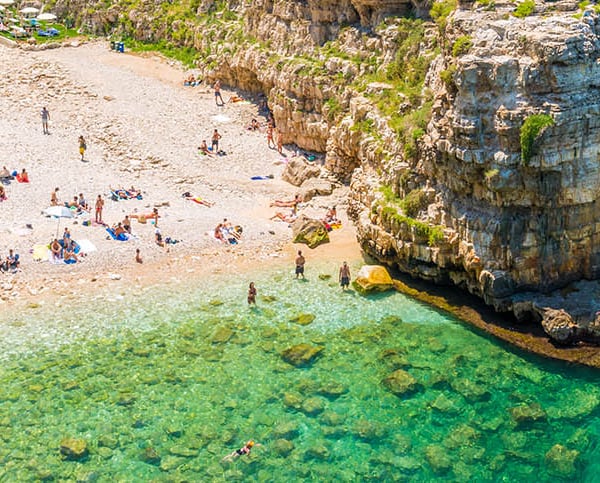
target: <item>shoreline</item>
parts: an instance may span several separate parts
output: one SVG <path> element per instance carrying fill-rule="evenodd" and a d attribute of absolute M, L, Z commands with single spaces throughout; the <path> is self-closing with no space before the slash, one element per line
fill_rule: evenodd
<path fill-rule="evenodd" d="M 0 58 L 9 68 L 0 85 L 7 93 L 0 101 L 0 109 L 13 113 L 12 119 L 0 120 L 0 126 L 7 134 L 0 144 L 5 152 L 13 153 L 8 169 L 28 168 L 32 182 L 28 185 L 11 184 L 8 188 L 9 200 L 0 203 L 0 219 L 7 234 L 0 255 L 13 246 L 22 254 L 22 271 L 15 275 L 0 274 L 0 306 L 5 314 L 23 312 L 29 305 L 63 303 L 93 294 L 117 292 L 124 287 L 154 287 L 172 278 L 192 280 L 214 274 L 248 275 L 270 263 L 293 265 L 295 251 L 302 248 L 309 264 L 320 262 L 365 259 L 356 240 L 354 228 L 345 215 L 344 188 L 338 188 L 330 197 L 316 197 L 304 205 L 304 212 L 318 218 L 330 204 L 337 204 L 344 229 L 331 232 L 332 242 L 312 250 L 291 242 L 291 232 L 285 223 L 270 221 L 269 201 L 279 197 L 292 197 L 298 189 L 280 180 L 284 159 L 266 145 L 265 132 L 251 133 L 244 128 L 250 117 L 258 117 L 257 104 L 250 102 L 216 108 L 210 86 L 185 87 L 181 84 L 186 72 L 180 65 L 157 54 L 117 54 L 109 51 L 104 40 L 84 43 L 78 47 L 34 52 L 0 46 Z M 48 205 L 50 192 L 58 185 L 65 195 L 84 191 L 89 201 L 117 185 L 141 187 L 144 200 L 106 201 L 105 218 L 111 224 L 121 220 L 124 214 L 146 212 L 158 206 L 162 216 L 159 225 L 164 234 L 183 241 L 168 252 L 154 245 L 152 225 L 132 224 L 138 239 L 124 243 L 107 240 L 103 229 L 40 217 L 39 213 Z M 537 355 L 600 368 L 600 351 L 593 346 L 555 348 L 544 333 L 511 326 L 506 315 L 485 313 L 474 305 L 464 306 L 464 297 L 452 297 L 442 288 L 413 281 L 408 284 L 397 283 L 397 289 L 417 299 L 447 311 L 487 333 Z M 91 239 L 98 249 L 80 264 L 59 266 L 32 262 L 28 250 L 52 237 L 58 226 L 71 228 L 75 237 Z M 210 231 L 225 216 L 244 226 L 244 237 L 239 246 L 223 246 L 211 238 Z M 196 147 L 216 126 L 223 134 L 228 156 L 220 158 L 198 155 Z M 51 115 L 51 136 L 43 137 L 38 116 L 42 104 L 48 105 Z M 89 142 L 88 163 L 78 163 L 76 141 L 82 131 Z M 180 198 L 186 190 L 216 203 L 211 209 Z M 86 66 L 93 62 L 104 64 L 107 74 L 91 71 Z M 250 181 L 252 175 L 275 174 L 270 181 Z M 135 248 L 142 249 L 143 265 L 134 263 Z M 21 236 L 18 230 L 30 223 L 34 229 Z M 225 98 L 238 92 L 222 89 Z"/>

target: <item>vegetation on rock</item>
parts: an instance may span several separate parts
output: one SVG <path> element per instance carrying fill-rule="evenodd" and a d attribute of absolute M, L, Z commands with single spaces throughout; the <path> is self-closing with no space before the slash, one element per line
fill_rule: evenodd
<path fill-rule="evenodd" d="M 537 139 L 542 135 L 544 130 L 548 127 L 552 126 L 556 123 L 551 116 L 547 114 L 534 114 L 526 118 L 521 127 L 520 134 L 521 157 L 523 165 L 527 166 L 531 159 L 535 145 Z"/>
<path fill-rule="evenodd" d="M 535 0 L 525 0 L 518 5 L 513 13 L 514 16 L 518 18 L 523 18 L 532 15 L 535 9 Z"/>

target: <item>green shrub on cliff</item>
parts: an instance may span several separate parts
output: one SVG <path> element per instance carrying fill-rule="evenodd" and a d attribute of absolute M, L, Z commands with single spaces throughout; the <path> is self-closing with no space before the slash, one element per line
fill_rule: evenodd
<path fill-rule="evenodd" d="M 453 44 L 452 49 L 452 56 L 456 57 L 467 54 L 471 48 L 473 44 L 471 37 L 467 35 L 464 35 L 457 38 Z"/>
<path fill-rule="evenodd" d="M 427 197 L 424 191 L 420 189 L 415 189 L 410 192 L 400 203 L 401 208 L 407 216 L 413 218 L 417 216 L 420 211 L 424 209 L 427 204 Z"/>
<path fill-rule="evenodd" d="M 442 0 L 434 2 L 430 10 L 430 16 L 440 28 L 441 30 L 445 29 L 447 22 L 447 18 L 456 8 L 457 4 L 457 0 Z"/>
<path fill-rule="evenodd" d="M 551 116 L 547 114 L 535 114 L 527 117 L 524 121 L 521 127 L 520 134 L 521 158 L 524 165 L 528 165 L 532 155 L 536 140 L 541 136 L 546 128 L 554 125 L 556 123 Z"/>
<path fill-rule="evenodd" d="M 535 9 L 535 0 L 525 0 L 518 5 L 513 13 L 514 16 L 518 18 L 523 18 L 532 15 Z"/>
<path fill-rule="evenodd" d="M 381 209 L 381 216 L 384 222 L 401 225 L 405 225 L 412 230 L 413 230 L 416 235 L 422 238 L 427 238 L 429 247 L 436 245 L 444 240 L 444 236 L 443 227 L 429 224 L 415 219 L 411 217 L 399 214 L 394 207 L 386 206 Z"/>

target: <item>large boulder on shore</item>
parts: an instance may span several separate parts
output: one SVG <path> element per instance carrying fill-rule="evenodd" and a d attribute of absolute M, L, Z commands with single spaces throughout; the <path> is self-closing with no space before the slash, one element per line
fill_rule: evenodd
<path fill-rule="evenodd" d="M 319 220 L 309 218 L 302 214 L 292 225 L 293 239 L 293 243 L 305 243 L 310 248 L 314 248 L 323 243 L 329 243 L 329 238 L 327 230 L 324 224 Z"/>
<path fill-rule="evenodd" d="M 566 311 L 562 309 L 549 309 L 544 310 L 542 322 L 542 326 L 547 335 L 554 341 L 563 345 L 568 345 L 574 343 L 577 337 L 577 325 Z"/>
<path fill-rule="evenodd" d="M 284 350 L 281 355 L 284 361 L 288 362 L 288 363 L 297 367 L 304 367 L 310 365 L 321 353 L 324 349 L 324 347 L 318 346 L 312 346 L 306 343 L 301 343 Z"/>
<path fill-rule="evenodd" d="M 306 202 L 310 200 L 316 196 L 326 196 L 330 195 L 333 191 L 333 184 L 329 181 L 325 179 L 315 178 L 311 178 L 302 183 L 300 191 L 301 191 L 302 199 Z"/>
<path fill-rule="evenodd" d="M 300 157 L 293 157 L 288 159 L 286 166 L 282 174 L 282 179 L 287 182 L 295 186 L 300 186 L 307 180 L 311 178 L 315 178 L 319 176 L 321 171 L 320 167 L 308 163 Z"/>
<path fill-rule="evenodd" d="M 393 281 L 386 268 L 379 265 L 364 265 L 359 271 L 354 281 L 354 284 L 357 289 L 362 292 L 381 291 L 386 291 L 392 289 L 394 286 Z"/>

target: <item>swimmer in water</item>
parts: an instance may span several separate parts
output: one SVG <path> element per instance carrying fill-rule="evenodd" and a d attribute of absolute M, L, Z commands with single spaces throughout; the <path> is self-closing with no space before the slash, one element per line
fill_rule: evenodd
<path fill-rule="evenodd" d="M 256 444 L 254 441 L 250 440 L 241 448 L 234 451 L 230 454 L 226 456 L 221 460 L 224 461 L 231 461 L 236 458 L 240 456 L 250 454 L 251 450 L 254 446 L 261 446 L 260 444 Z"/>

